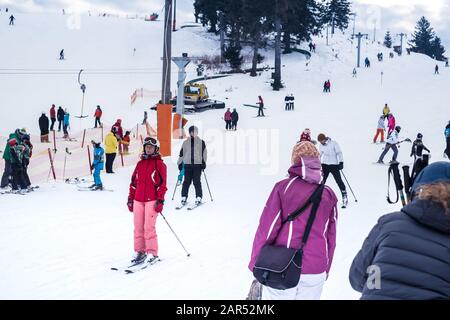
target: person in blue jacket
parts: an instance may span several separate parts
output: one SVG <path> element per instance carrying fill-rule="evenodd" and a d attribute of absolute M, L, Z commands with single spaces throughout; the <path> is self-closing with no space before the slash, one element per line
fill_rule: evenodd
<path fill-rule="evenodd" d="M 364 242 L 361 249 L 354 259 L 350 269 L 349 278 L 351 286 L 357 291 L 362 293 L 362 300 L 385 300 L 389 299 L 412 300 L 450 299 L 450 162 L 441 161 L 431 164 L 421 171 L 414 181 L 413 188 L 412 201 L 398 212 L 391 213 L 381 217 Z"/>
<path fill-rule="evenodd" d="M 446 148 L 444 152 L 448 159 L 450 159 L 450 121 L 448 121 L 448 123 L 445 129 L 444 133 L 446 140 Z"/>
<path fill-rule="evenodd" d="M 94 184 L 91 187 L 91 189 L 96 190 L 103 190 L 103 186 L 100 175 L 102 169 L 103 171 L 104 167 L 104 150 L 101 146 L 99 141 L 91 140 L 94 149 L 93 154 L 94 154 L 92 163 L 91 168 L 93 171 Z"/>
<path fill-rule="evenodd" d="M 65 109 L 64 112 L 65 112 L 64 115 L 63 126 L 64 138 L 67 139 L 69 138 L 68 131 L 69 127 L 70 129 L 70 125 L 69 118 L 70 120 L 70 115 L 67 109 Z"/>

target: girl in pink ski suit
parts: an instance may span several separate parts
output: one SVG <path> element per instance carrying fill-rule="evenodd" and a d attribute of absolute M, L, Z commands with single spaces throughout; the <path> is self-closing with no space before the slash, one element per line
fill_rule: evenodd
<path fill-rule="evenodd" d="M 391 113 L 388 117 L 388 135 L 390 135 L 394 130 L 396 126 L 396 120 L 395 118 Z"/>

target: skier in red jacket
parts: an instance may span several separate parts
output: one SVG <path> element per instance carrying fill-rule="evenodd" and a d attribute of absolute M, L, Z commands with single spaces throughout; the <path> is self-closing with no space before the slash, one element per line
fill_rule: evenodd
<path fill-rule="evenodd" d="M 132 175 L 127 205 L 130 212 L 134 213 L 134 248 L 135 254 L 131 261 L 134 264 L 147 263 L 152 263 L 158 260 L 158 244 L 155 226 L 158 213 L 162 213 L 164 202 L 164 197 L 167 190 L 166 183 L 167 173 L 167 169 L 159 153 L 160 146 L 159 141 L 150 137 L 144 138 L 144 151 Z"/>
<path fill-rule="evenodd" d="M 100 106 L 98 105 L 96 110 L 95 111 L 94 115 L 95 119 L 95 127 L 96 129 L 98 124 L 101 128 L 102 126 L 101 120 L 102 114 L 102 110 Z"/>

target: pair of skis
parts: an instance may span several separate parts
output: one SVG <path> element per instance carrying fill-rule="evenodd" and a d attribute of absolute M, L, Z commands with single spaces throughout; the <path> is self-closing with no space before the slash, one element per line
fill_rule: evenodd
<path fill-rule="evenodd" d="M 78 191 L 103 191 L 114 192 L 114 190 L 110 189 L 103 188 L 101 189 L 96 189 L 92 187 L 84 187 L 77 185 Z"/>
<path fill-rule="evenodd" d="M 127 274 L 132 274 L 138 272 L 147 268 L 161 261 L 162 260 L 158 257 L 153 257 L 153 259 L 147 262 L 143 261 L 138 263 L 132 264 L 125 267 L 111 267 L 111 270 L 115 271 L 119 271 L 124 273 Z"/>
<path fill-rule="evenodd" d="M 187 207 L 187 210 L 193 210 L 204 204 L 204 202 L 201 202 L 196 204 L 190 205 L 186 202 L 185 204 L 181 204 L 175 208 L 177 209 L 175 210 L 180 210 L 185 207 Z"/>

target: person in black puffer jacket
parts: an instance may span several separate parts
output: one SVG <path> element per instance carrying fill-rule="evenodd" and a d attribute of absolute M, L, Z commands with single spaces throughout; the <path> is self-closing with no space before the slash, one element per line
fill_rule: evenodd
<path fill-rule="evenodd" d="M 355 257 L 350 269 L 349 279 L 353 289 L 362 293 L 362 300 L 377 300 L 394 299 L 411 300 L 450 299 L 450 162 L 437 162 L 426 167 L 417 177 L 413 186 L 414 191 L 412 201 L 399 212 L 395 212 L 381 217 L 364 242 L 362 248 Z"/>

